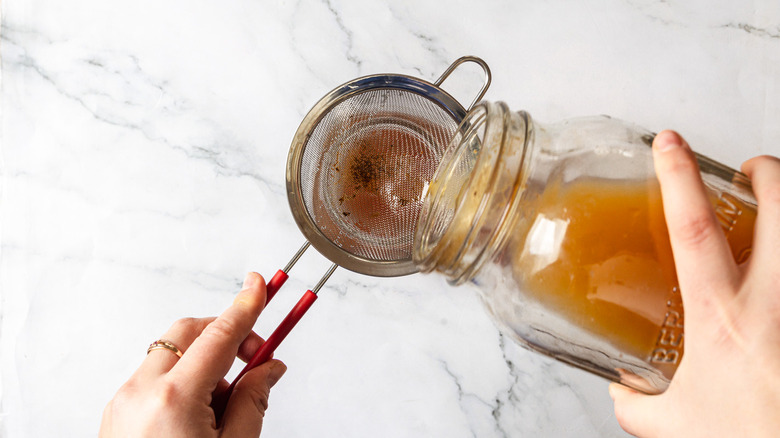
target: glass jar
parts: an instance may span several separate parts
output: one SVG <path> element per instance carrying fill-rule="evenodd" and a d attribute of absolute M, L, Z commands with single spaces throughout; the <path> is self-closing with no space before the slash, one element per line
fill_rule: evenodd
<path fill-rule="evenodd" d="M 660 189 L 654 172 L 651 147 L 654 134 L 639 127 L 605 116 L 572 119 L 546 125 L 535 123 L 527 112 L 513 112 L 503 103 L 482 102 L 468 113 L 428 188 L 416 234 L 414 259 L 422 272 L 442 272 L 452 284 L 471 283 L 477 287 L 490 314 L 502 330 L 524 346 L 647 393 L 659 393 L 666 389 L 683 355 L 684 334 L 683 309 L 662 207 Z M 756 202 L 748 179 L 742 174 L 702 156 L 697 156 L 705 183 L 736 260 L 743 263 L 751 251 Z"/>

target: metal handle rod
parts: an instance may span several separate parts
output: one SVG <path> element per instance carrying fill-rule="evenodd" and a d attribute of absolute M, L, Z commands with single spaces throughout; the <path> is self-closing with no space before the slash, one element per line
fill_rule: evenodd
<path fill-rule="evenodd" d="M 306 241 L 294 255 L 286 266 L 285 266 L 284 270 L 287 274 L 302 256 L 309 247 L 311 242 Z"/>
<path fill-rule="evenodd" d="M 267 282 L 266 303 L 266 307 L 271 300 L 286 281 L 288 278 L 288 273 L 301 257 L 311 244 L 307 240 L 296 253 L 285 267 L 284 269 L 278 270 L 274 276 Z"/>
<path fill-rule="evenodd" d="M 334 263 L 322 277 L 312 290 L 313 293 L 317 294 L 319 291 L 338 267 L 338 265 Z"/>
<path fill-rule="evenodd" d="M 463 56 L 452 63 L 433 84 L 436 86 L 440 86 L 450 75 L 457 67 L 466 62 L 471 62 L 475 63 L 481 67 L 485 75 L 483 85 L 478 94 L 467 108 L 469 110 L 478 102 L 483 98 L 491 83 L 492 77 L 490 69 L 486 62 L 480 58 L 475 56 Z"/>

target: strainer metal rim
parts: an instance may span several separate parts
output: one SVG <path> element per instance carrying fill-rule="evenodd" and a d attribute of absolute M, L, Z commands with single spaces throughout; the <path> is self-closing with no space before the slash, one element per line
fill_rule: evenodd
<path fill-rule="evenodd" d="M 380 89 L 391 89 L 412 92 L 426 98 L 436 104 L 452 117 L 457 126 L 465 118 L 467 111 L 454 97 L 434 84 L 418 78 L 401 74 L 375 74 L 355 79 L 335 88 L 316 103 L 304 118 L 294 136 L 288 156 L 286 171 L 286 182 L 288 201 L 294 220 L 305 237 L 317 251 L 334 263 L 349 270 L 370 276 L 390 277 L 414 274 L 418 269 L 411 257 L 397 260 L 377 260 L 369 259 L 352 254 L 335 244 L 322 233 L 306 209 L 303 196 L 300 190 L 301 169 L 304 147 L 314 129 L 330 109 L 347 99 L 368 91 Z"/>

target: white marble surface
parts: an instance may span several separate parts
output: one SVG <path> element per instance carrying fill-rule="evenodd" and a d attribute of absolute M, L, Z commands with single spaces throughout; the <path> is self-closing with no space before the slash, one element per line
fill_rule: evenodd
<path fill-rule="evenodd" d="M 1 371 L 0 435 L 11 437 L 78 437 L 96 434 L 103 405 L 143 359 L 146 346 L 179 317 L 215 315 L 230 303 L 248 269 L 272 275 L 304 242 L 288 210 L 284 187 L 284 165 L 291 138 L 307 110 L 331 88 L 361 75 L 394 71 L 433 80 L 454 60 L 465 53 L 483 57 L 493 69 L 493 84 L 486 97 L 529 112 L 539 121 L 605 113 L 657 130 L 669 127 L 682 131 L 698 151 L 733 166 L 759 153 L 780 154 L 780 4 L 776 0 L 730 1 L 639 0 L 438 2 L 418 0 L 181 1 L 9 0 L 2 1 L 2 149 L 0 361 Z M 471 291 L 451 288 L 431 275 L 380 280 L 338 270 L 313 308 L 276 353 L 290 368 L 273 392 L 263 437 L 621 437 L 604 381 L 521 349 L 497 333 Z M 293 271 L 291 279 L 255 328 L 266 336 L 305 288 L 310 287 L 330 263 L 311 250 Z"/>

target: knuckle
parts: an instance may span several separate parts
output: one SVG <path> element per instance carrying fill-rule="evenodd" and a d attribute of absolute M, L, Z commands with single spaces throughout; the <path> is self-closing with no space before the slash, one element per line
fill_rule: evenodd
<path fill-rule="evenodd" d="M 767 312 L 775 318 L 777 319 L 778 325 L 780 325 L 780 293 L 770 293 L 765 295 L 767 299 L 761 300 L 763 306 L 765 306 Z M 767 285 L 766 290 L 780 291 L 780 271 L 775 270 L 768 273 L 766 284 Z M 780 331 L 778 331 L 779 335 Z"/>
<path fill-rule="evenodd" d="M 172 331 L 188 332 L 196 328 L 198 325 L 199 320 L 197 318 L 188 317 L 182 318 L 175 321 L 171 327 Z"/>
<path fill-rule="evenodd" d="M 634 424 L 635 422 L 635 415 L 625 401 L 620 400 L 616 400 L 614 404 L 614 411 L 615 417 L 619 425 L 627 432 L 631 434 L 637 435 L 638 433 Z"/>
<path fill-rule="evenodd" d="M 179 387 L 168 379 L 162 379 L 156 387 L 153 395 L 155 402 L 158 406 L 164 407 L 175 406 L 179 403 L 182 396 L 182 392 Z"/>
<path fill-rule="evenodd" d="M 115 417 L 120 410 L 118 406 L 122 402 L 116 398 L 119 396 L 115 396 L 115 398 L 109 401 L 104 408 L 102 414 L 104 419 L 109 418 Z"/>
<path fill-rule="evenodd" d="M 269 404 L 270 390 L 265 386 L 251 386 L 253 387 L 246 388 L 247 392 L 247 396 L 250 397 L 261 416 L 264 416 L 264 414 L 268 408 Z"/>
<path fill-rule="evenodd" d="M 614 414 L 617 421 L 621 427 L 625 430 L 629 430 L 629 423 L 630 417 L 626 411 L 624 404 L 619 402 L 615 402 L 614 407 Z"/>
<path fill-rule="evenodd" d="M 255 407 L 262 418 L 269 406 L 270 386 L 267 382 L 267 373 L 260 368 L 255 370 L 254 375 L 247 374 L 237 385 L 234 392 L 234 396 L 246 401 L 250 401 Z"/>
<path fill-rule="evenodd" d="M 136 376 L 132 376 L 129 380 L 124 383 L 117 392 L 117 395 L 125 396 L 132 395 L 138 392 L 140 385 Z"/>
<path fill-rule="evenodd" d="M 677 240 L 689 246 L 696 247 L 700 247 L 706 245 L 716 234 L 719 230 L 715 218 L 708 212 L 701 212 L 692 215 L 686 220 L 679 224 L 674 231 L 674 235 Z"/>
<path fill-rule="evenodd" d="M 133 400 L 142 395 L 143 391 L 142 386 L 134 377 L 132 377 L 121 386 L 109 404 L 112 410 L 117 406 L 121 406 L 129 403 Z"/>
<path fill-rule="evenodd" d="M 663 167 L 666 172 L 677 174 L 690 174 L 699 172 L 698 164 L 692 155 L 684 151 L 679 151 L 672 157 L 668 158 L 665 162 Z"/>
<path fill-rule="evenodd" d="M 234 338 L 240 335 L 240 331 L 235 321 L 225 318 L 218 318 L 212 322 L 203 330 L 202 336 L 207 336 L 219 339 Z"/>
<path fill-rule="evenodd" d="M 780 205 L 780 184 L 774 184 L 766 186 L 758 187 L 753 188 L 758 191 L 757 195 L 760 199 L 762 203 L 767 203 L 776 205 Z"/>
<path fill-rule="evenodd" d="M 764 163 L 769 165 L 770 164 L 780 165 L 780 158 L 770 155 L 761 155 L 755 158 L 756 162 Z"/>

